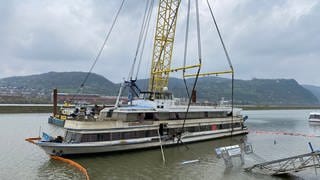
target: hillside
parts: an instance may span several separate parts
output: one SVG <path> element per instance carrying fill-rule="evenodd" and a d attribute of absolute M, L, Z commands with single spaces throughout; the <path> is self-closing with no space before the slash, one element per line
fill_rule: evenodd
<path fill-rule="evenodd" d="M 0 86 L 5 87 L 16 90 L 22 92 L 42 92 L 45 94 L 51 94 L 53 88 L 59 88 L 59 92 L 63 92 L 67 93 L 74 92 L 79 92 L 79 88 L 88 73 L 80 72 L 49 72 L 44 74 L 25 76 L 21 76 L 11 77 L 0 79 Z M 118 85 L 115 84 L 108 80 L 104 77 L 100 75 L 92 73 L 89 77 L 84 87 L 83 88 L 83 92 L 86 93 L 101 94 L 116 95 L 116 91 L 118 90 Z"/>
<path fill-rule="evenodd" d="M 320 101 L 320 87 L 319 86 L 309 85 L 302 85 L 303 87 L 311 92 L 316 96 L 319 101 Z"/>
<path fill-rule="evenodd" d="M 319 104 L 319 101 L 316 96 L 292 79 L 255 79 L 251 80 L 235 80 L 235 101 L 237 104 L 270 105 L 312 105 Z M 12 77 L 0 79 L 1 94 L 11 93 L 20 94 L 27 96 L 29 95 L 33 97 L 33 103 L 35 98 L 48 100 L 53 88 L 58 88 L 59 92 L 79 92 L 79 87 L 83 80 L 87 74 L 83 72 L 50 72 L 42 74 L 26 76 Z M 204 77 L 199 79 L 197 87 L 197 94 L 198 100 L 202 101 L 207 100 L 217 102 L 223 97 L 227 100 L 231 98 L 231 80 L 229 79 L 216 77 Z M 121 84 L 115 84 L 99 74 L 91 74 L 83 89 L 84 93 L 107 95 L 116 95 Z M 175 97 L 186 97 L 186 92 L 183 81 L 182 79 L 172 78 L 169 81 L 169 90 L 173 91 Z M 145 90 L 148 83 L 148 79 L 143 79 L 136 82 L 141 88 Z M 188 79 L 187 84 L 190 90 L 194 79 Z M 6 96 L 7 101 L 0 101 L 3 103 L 9 103 L 10 96 Z M 27 102 L 25 100 L 21 102 Z"/>
<path fill-rule="evenodd" d="M 318 104 L 319 100 L 315 96 L 315 95 L 300 85 L 293 79 L 254 79 L 252 80 L 235 80 L 234 85 L 234 96 L 236 104 L 275 105 L 309 105 Z M 197 86 L 197 96 L 199 100 L 219 101 L 223 97 L 226 99 L 231 99 L 231 80 L 229 79 L 217 77 L 202 77 L 204 78 L 199 78 Z M 183 80 L 174 78 L 169 79 L 169 89 L 174 91 L 173 92 L 176 97 L 186 97 L 186 91 L 184 85 Z M 188 79 L 187 82 L 189 89 L 191 89 L 194 79 Z M 142 80 L 137 83 L 140 84 L 147 84 L 146 81 L 148 80 Z"/>

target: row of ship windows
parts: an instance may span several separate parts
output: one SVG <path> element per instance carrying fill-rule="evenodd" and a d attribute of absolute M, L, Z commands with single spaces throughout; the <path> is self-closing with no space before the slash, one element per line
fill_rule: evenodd
<path fill-rule="evenodd" d="M 161 115 L 158 113 L 140 113 L 136 114 L 136 117 L 129 117 L 128 120 L 139 120 L 137 121 L 146 120 L 152 120 L 167 119 L 172 120 L 183 119 L 185 116 L 185 112 L 175 112 L 171 113 L 161 113 Z M 205 118 L 215 118 L 226 117 L 229 115 L 225 112 L 200 112 L 202 113 L 196 112 L 189 112 L 188 115 L 188 119 Z M 110 112 L 109 115 L 106 117 L 111 117 L 111 116 Z"/>
<path fill-rule="evenodd" d="M 89 134 L 83 134 L 81 138 L 81 142 L 87 142 L 106 141 L 116 140 L 127 139 L 131 139 L 149 137 L 153 137 L 158 136 L 158 130 L 147 130 L 145 131 L 141 131 L 121 132 L 109 133 Z M 231 124 L 220 124 L 218 125 L 206 125 L 202 126 L 186 127 L 184 131 L 193 132 L 210 131 L 214 130 L 225 129 L 231 128 Z M 180 131 L 182 129 L 180 128 L 161 129 L 164 131 L 159 133 L 163 135 L 163 132 L 167 132 L 165 134 L 173 135 Z M 233 126 L 234 128 L 242 126 L 239 124 L 241 123 L 234 123 Z"/>

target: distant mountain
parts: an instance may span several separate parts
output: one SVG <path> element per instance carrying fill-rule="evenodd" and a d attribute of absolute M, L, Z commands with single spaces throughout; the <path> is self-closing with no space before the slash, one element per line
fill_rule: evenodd
<path fill-rule="evenodd" d="M 314 94 L 300 85 L 299 85 L 297 81 L 293 79 L 255 79 L 251 80 L 234 80 L 234 99 L 237 104 L 274 105 L 312 105 L 319 104 L 319 101 Z M 223 97 L 227 100 L 231 100 L 231 80 L 226 78 L 214 77 L 203 77 L 199 79 L 197 85 L 197 96 L 199 100 L 219 101 Z M 169 81 L 169 90 L 172 90 L 176 97 L 186 97 L 186 94 L 185 86 L 182 79 L 171 78 Z M 187 84 L 190 91 L 191 90 L 194 79 L 187 79 Z M 140 80 L 137 84 L 147 84 L 146 80 Z"/>
<path fill-rule="evenodd" d="M 302 85 L 303 87 L 311 92 L 316 96 L 319 101 L 320 101 L 320 87 L 319 86 L 309 85 Z"/>
<path fill-rule="evenodd" d="M 20 89 L 21 91 L 42 92 L 46 94 L 51 94 L 53 88 L 58 88 L 59 92 L 71 93 L 72 92 L 80 92 L 80 86 L 86 77 L 88 73 L 80 72 L 49 72 L 44 74 L 24 76 L 19 76 L 11 77 L 0 79 L 0 87 L 7 87 L 11 89 Z M 104 77 L 98 74 L 92 73 L 88 78 L 83 88 L 82 92 L 87 93 L 101 94 L 116 95 L 116 91 L 118 90 L 118 86 Z"/>
<path fill-rule="evenodd" d="M 319 104 L 318 98 L 313 94 L 316 92 L 307 87 L 305 88 L 300 85 L 293 79 L 255 79 L 251 80 L 234 80 L 234 96 L 236 104 L 271 105 L 312 105 Z M 43 74 L 26 76 L 19 76 L 0 79 L 0 90 L 1 94 L 10 93 L 14 92 L 24 94 L 36 94 L 36 97 L 50 96 L 53 88 L 58 88 L 58 92 L 64 92 L 68 93 L 75 92 L 79 92 L 79 87 L 87 75 L 87 73 L 81 72 L 51 72 Z M 217 102 L 223 97 L 227 100 L 231 100 L 231 80 L 226 78 L 214 77 L 203 77 L 198 80 L 197 89 L 197 98 L 201 101 L 207 100 Z M 106 95 L 117 95 L 120 85 L 112 82 L 100 75 L 92 73 L 86 82 L 82 92 L 86 93 Z M 173 91 L 175 97 L 186 97 L 186 89 L 182 79 L 174 78 L 170 78 L 169 83 L 169 90 Z M 148 83 L 148 78 L 136 81 L 140 88 L 144 90 L 147 89 Z M 187 79 L 186 83 L 190 91 L 193 84 L 194 79 Z"/>

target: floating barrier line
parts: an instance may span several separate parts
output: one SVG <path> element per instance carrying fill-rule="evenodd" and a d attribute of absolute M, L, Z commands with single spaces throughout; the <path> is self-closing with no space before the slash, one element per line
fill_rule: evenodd
<path fill-rule="evenodd" d="M 87 180 L 89 180 L 90 179 L 86 169 L 78 163 L 72 160 L 64 158 L 57 156 L 51 155 L 52 160 L 53 159 L 62 161 L 71 165 L 72 166 L 76 167 L 79 170 L 85 175 L 86 179 Z"/>
<path fill-rule="evenodd" d="M 313 134 L 309 134 L 295 133 L 286 132 L 272 131 L 267 131 L 253 130 L 249 130 L 249 133 L 263 134 L 267 134 L 282 135 L 298 136 L 309 137 L 320 137 L 318 136 Z"/>
<path fill-rule="evenodd" d="M 75 167 L 79 170 L 85 175 L 86 179 L 86 180 L 90 180 L 89 176 L 86 169 L 78 163 L 69 159 L 63 158 L 58 156 L 50 155 L 51 158 L 57 160 L 59 160 L 66 163 L 70 164 L 70 165 Z M 30 143 L 35 144 L 36 139 L 37 140 L 39 140 L 42 138 L 38 137 L 30 137 L 32 138 L 27 138 L 24 140 Z"/>

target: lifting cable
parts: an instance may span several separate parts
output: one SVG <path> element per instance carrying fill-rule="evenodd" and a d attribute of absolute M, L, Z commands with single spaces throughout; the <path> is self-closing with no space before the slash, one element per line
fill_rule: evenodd
<path fill-rule="evenodd" d="M 148 12 L 149 6 L 149 1 L 147 0 L 146 3 L 146 4 L 143 17 L 142 19 L 143 19 L 141 26 L 140 32 L 139 34 L 137 47 L 135 53 L 134 59 L 132 65 L 132 66 L 129 73 L 128 80 L 132 80 L 132 75 L 133 75 L 136 62 L 140 47 L 144 37 L 143 38 L 145 30 L 147 21 L 147 15 L 149 11 Z"/>
<path fill-rule="evenodd" d="M 234 103 L 234 69 L 232 64 L 231 61 L 230 57 L 225 45 L 221 34 L 215 18 L 213 12 L 213 11 L 209 2 L 209 0 L 206 0 L 208 7 L 210 11 L 210 13 L 214 22 L 217 32 L 219 36 L 220 41 L 223 47 L 224 52 L 228 62 L 230 68 L 232 72 L 231 93 L 231 116 L 232 120 L 231 125 L 231 137 L 234 130 L 233 124 L 234 118 L 233 120 L 234 113 L 233 115 Z"/>
<path fill-rule="evenodd" d="M 137 81 L 138 74 L 140 70 L 140 67 L 144 51 L 146 39 L 147 38 L 147 34 L 149 30 L 149 27 L 151 26 L 149 26 L 152 13 L 153 12 L 154 0 L 151 0 L 151 2 L 149 8 L 148 14 L 147 16 L 147 20 L 146 20 L 147 22 L 144 34 L 143 42 L 142 44 L 142 48 L 139 59 L 138 66 L 135 78 Z"/>
<path fill-rule="evenodd" d="M 109 30 L 99 51 L 98 52 L 97 56 L 96 56 L 92 65 L 86 75 L 84 79 L 80 85 L 78 93 L 79 92 L 81 92 L 84 86 L 84 85 L 88 79 L 92 72 L 92 71 L 100 57 L 105 46 L 111 34 L 116 22 L 123 7 L 126 0 L 122 0 L 122 1 L 118 10 Z M 71 99 L 71 101 L 75 98 L 75 94 Z"/>
<path fill-rule="evenodd" d="M 187 18 L 186 28 L 185 41 L 184 54 L 184 58 L 183 67 L 187 66 L 186 65 L 187 56 L 188 44 L 189 29 L 190 13 L 190 0 L 188 0 Z M 186 89 L 187 97 L 190 98 L 189 92 L 187 84 L 185 77 L 185 71 L 187 70 L 183 69 L 183 78 L 184 84 Z"/>
<path fill-rule="evenodd" d="M 199 12 L 198 1 L 194 1 L 196 2 L 196 14 L 197 32 L 197 36 L 198 52 L 199 64 L 203 63 L 202 62 L 201 45 L 200 27 L 199 16 Z M 187 108 L 184 119 L 182 127 L 182 133 L 184 132 L 185 124 L 190 107 L 192 99 L 192 94 L 189 98 L 189 100 Z M 194 82 L 192 89 L 192 93 L 195 90 L 199 75 L 201 68 L 201 66 L 199 66 L 198 69 Z M 181 135 L 178 140 L 178 141 L 182 142 L 181 139 Z"/>

